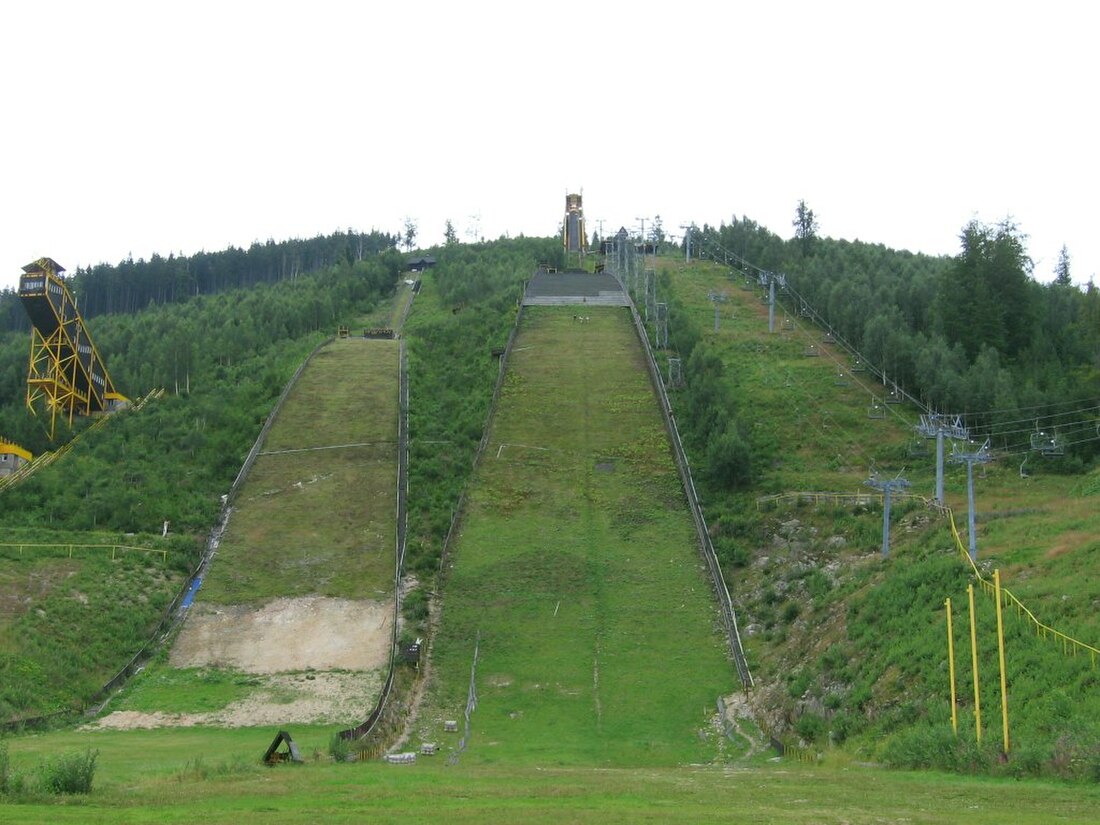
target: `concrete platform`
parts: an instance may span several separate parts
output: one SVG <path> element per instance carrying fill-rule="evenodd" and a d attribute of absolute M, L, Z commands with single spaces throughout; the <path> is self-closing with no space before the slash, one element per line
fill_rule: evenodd
<path fill-rule="evenodd" d="M 580 272 L 548 273 L 540 271 L 528 283 L 523 302 L 525 306 L 542 305 L 585 305 L 608 306 L 629 306 L 629 300 L 614 277 L 603 273 L 595 274 Z"/>

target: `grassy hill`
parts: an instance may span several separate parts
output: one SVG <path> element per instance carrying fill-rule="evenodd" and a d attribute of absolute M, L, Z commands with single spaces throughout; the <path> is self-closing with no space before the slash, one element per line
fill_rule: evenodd
<path fill-rule="evenodd" d="M 957 611 L 965 608 L 970 569 L 956 548 L 946 520 L 925 505 L 934 488 L 934 456 L 917 439 L 918 409 L 882 404 L 885 419 L 867 417 L 874 396 L 882 400 L 885 388 L 852 369 L 853 360 L 789 307 L 778 310 L 775 333 L 768 333 L 766 304 L 721 266 L 662 259 L 664 290 L 685 339 L 717 356 L 752 446 L 754 482 L 749 489 L 729 490 L 707 482 L 706 453 L 694 452 L 711 524 L 733 588 L 759 688 L 755 703 L 763 720 L 817 749 L 844 743 L 873 759 L 890 754 L 884 738 L 897 734 L 900 741 L 949 733 L 944 600 L 950 596 Z M 1100 552 L 1100 517 L 1095 483 L 1032 459 L 1030 477 L 1019 478 L 1019 457 L 978 470 L 977 491 L 979 562 L 987 578 L 999 567 L 1004 582 L 1041 620 L 1095 647 L 1100 640 L 1095 597 L 1088 578 Z M 1073 773 L 1099 763 L 1097 671 L 1087 657 L 1064 657 L 1060 645 L 1035 638 L 1032 627 L 1013 612 L 1008 618 L 1009 715 L 1021 734 L 1015 741 L 1027 770 Z M 988 753 L 961 756 L 946 742 L 898 761 L 949 766 L 956 759 L 992 764 L 1000 737 L 1000 707 L 992 604 L 979 596 L 982 691 Z M 882 507 L 856 504 L 873 469 L 890 476 L 903 471 L 918 498 L 894 503 L 891 559 L 880 558 Z M 956 612 L 960 707 L 965 730 L 973 731 L 968 644 L 962 646 L 966 616 Z M 945 492 L 965 540 L 966 508 L 965 469 L 948 463 Z M 843 493 L 814 505 L 796 497 L 772 501 L 765 495 L 801 491 Z M 691 389 L 672 394 L 679 413 L 690 416 Z M 726 294 L 715 333 L 712 294 Z M 1052 690 L 1061 697 L 1058 709 L 1047 706 Z"/>
<path fill-rule="evenodd" d="M 392 590 L 396 494 L 398 341 L 338 339 L 317 353 L 289 395 L 239 495 L 212 569 L 200 592 L 199 601 L 222 604 L 257 603 L 274 597 L 313 594 L 350 598 L 383 597 Z"/>
<path fill-rule="evenodd" d="M 716 607 L 698 555 L 694 533 L 631 322 L 626 311 L 592 309 L 586 322 L 575 321 L 573 308 L 530 308 L 522 321 L 483 459 L 477 470 L 446 585 L 442 621 L 433 649 L 434 687 L 418 726 L 421 737 L 438 740 L 443 719 L 462 719 L 476 640 L 480 639 L 476 671 L 478 705 L 472 719 L 472 740 L 466 758 L 475 762 L 532 761 L 542 764 L 670 764 L 711 759 L 719 750 L 707 726 L 719 696 L 734 691 L 734 677 L 718 632 Z"/>
<path fill-rule="evenodd" d="M 892 558 L 880 559 L 881 510 L 837 499 L 817 504 L 757 500 L 797 489 L 862 494 L 871 465 L 889 473 L 904 468 L 918 494 L 932 491 L 930 461 L 910 455 L 915 411 L 891 406 L 884 421 L 866 417 L 872 388 L 836 381 L 844 359 L 792 312 L 793 328 L 766 333 L 766 308 L 719 267 L 661 259 L 661 299 L 670 301 L 673 341 L 687 361 L 684 330 L 723 366 L 710 370 L 744 429 L 751 465 L 750 481 L 727 488 L 710 464 L 708 445 L 686 437 L 716 546 L 723 558 L 758 688 L 751 698 L 760 721 L 824 760 L 811 768 L 745 754 L 710 724 L 716 696 L 735 690 L 714 607 L 629 322 L 611 310 L 579 325 L 568 311 L 541 310 L 528 315 L 442 589 L 442 618 L 434 644 L 435 681 L 412 739 L 452 744 L 440 727 L 444 719 L 463 719 L 475 641 L 480 638 L 471 744 L 456 766 L 424 756 L 413 766 L 332 764 L 327 752 L 334 725 L 304 724 L 291 728 L 308 764 L 290 771 L 255 764 L 281 723 L 231 729 L 218 722 L 164 730 L 64 730 L 7 740 L 8 775 L 34 776 L 36 762 L 93 748 L 101 754 L 94 793 L 74 805 L 52 805 L 32 792 L 5 795 L 4 821 L 330 821 L 451 819 L 455 821 L 743 821 L 1092 822 L 1100 799 L 1095 786 L 1033 777 L 1098 777 L 1097 670 L 1034 634 L 1014 613 L 1006 616 L 1013 753 L 999 764 L 1000 720 L 992 602 L 979 596 L 978 623 L 986 746 L 975 748 L 963 606 L 970 574 L 941 521 L 919 501 L 895 504 Z M 414 570 L 425 588 L 432 587 L 442 537 L 467 474 L 497 367 L 489 352 L 506 338 L 518 281 L 531 270 L 521 240 L 445 250 L 409 320 L 413 405 Z M 1015 462 L 988 467 L 978 482 L 980 564 L 1000 568 L 1007 584 L 1046 622 L 1096 643 L 1097 474 L 1072 477 L 1034 460 L 1024 481 Z M 260 687 L 255 676 L 224 669 L 174 669 L 164 656 L 113 707 L 134 712 L 217 713 Z M 217 405 L 239 397 L 226 392 L 203 406 L 205 432 L 185 398 L 173 399 L 158 433 L 130 433 L 129 465 L 149 446 L 200 461 L 225 422 Z M 16 595 L 43 581 L 69 617 L 88 589 L 72 584 L 68 559 L 56 556 L 19 580 Z M 961 736 L 949 734 L 943 601 L 954 601 Z M 237 569 L 260 568 L 251 586 L 257 603 L 292 579 L 243 552 Z M 356 371 L 335 368 L 319 393 L 354 409 L 351 389 L 334 387 Z M 886 771 L 867 764 L 883 762 L 1004 776 L 980 777 Z M 965 520 L 964 474 L 950 469 L 947 495 L 961 526 Z M 301 686 L 271 685 L 268 702 L 289 704 L 316 682 L 303 672 Z M 235 357 L 210 369 L 231 381 L 261 374 Z M 682 429 L 699 397 L 686 387 L 672 395 Z M 272 395 L 245 394 L 249 423 L 256 428 Z M 252 525 L 264 545 L 272 520 L 293 513 L 275 507 Z M 303 404 L 300 428 L 285 443 L 302 441 L 318 412 Z M 728 293 L 715 335 L 709 291 Z M 0 647 L 11 652 L 24 630 L 10 625 Z M 31 494 L 21 495 L 23 513 L 45 521 Z M 282 552 L 315 540 L 300 533 Z M 130 595 L 146 588 L 127 572 Z M 160 578 L 157 564 L 129 562 Z M 223 488 L 204 483 L 195 497 Z M 825 354 L 807 357 L 810 342 Z"/>
<path fill-rule="evenodd" d="M 113 725 L 146 724 L 208 724 L 249 727 L 272 721 L 352 724 L 368 713 L 382 684 L 391 648 L 397 497 L 399 341 L 351 337 L 329 341 L 312 355 L 278 411 L 257 458 L 233 502 L 228 525 L 170 655 L 162 655 L 116 704 L 118 711 L 100 724 Z M 369 326 L 402 312 L 412 294 L 403 288 L 395 300 L 361 321 Z"/>
<path fill-rule="evenodd" d="M 188 542 L 163 542 L 149 537 L 34 530 L 5 530 L 0 547 L 0 723 L 48 714 L 79 711 L 148 640 L 198 557 Z M 119 545 L 154 548 L 150 551 L 116 549 Z"/>

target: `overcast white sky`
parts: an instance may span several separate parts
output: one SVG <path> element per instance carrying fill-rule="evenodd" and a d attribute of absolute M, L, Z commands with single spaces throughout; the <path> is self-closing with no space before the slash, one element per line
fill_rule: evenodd
<path fill-rule="evenodd" d="M 582 189 L 589 227 L 609 230 L 660 214 L 669 230 L 685 222 L 717 224 L 745 214 L 788 238 L 797 201 L 804 197 L 819 219 L 822 234 L 931 253 L 956 254 L 961 227 L 973 216 L 992 224 L 1010 215 L 1027 235 L 1037 280 L 1049 281 L 1062 244 L 1069 246 L 1073 279 L 1083 284 L 1100 269 L 1095 52 L 1098 12 L 1083 2 L 674 2 L 326 2 L 55 2 L 7 4 L 0 33 L 0 286 L 15 286 L 22 264 L 47 254 L 67 267 L 285 239 L 347 228 L 400 231 L 406 215 L 416 220 L 424 244 L 440 240 L 448 217 L 462 238 L 477 224 L 481 236 L 552 234 L 562 217 L 565 191 Z"/>

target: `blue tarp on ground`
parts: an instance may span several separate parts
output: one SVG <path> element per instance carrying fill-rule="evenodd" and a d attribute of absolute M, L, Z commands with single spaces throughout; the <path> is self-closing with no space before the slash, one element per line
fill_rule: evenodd
<path fill-rule="evenodd" d="M 196 594 L 200 587 L 202 582 L 202 576 L 197 576 L 192 582 L 181 603 L 181 608 L 186 608 L 190 607 Z"/>

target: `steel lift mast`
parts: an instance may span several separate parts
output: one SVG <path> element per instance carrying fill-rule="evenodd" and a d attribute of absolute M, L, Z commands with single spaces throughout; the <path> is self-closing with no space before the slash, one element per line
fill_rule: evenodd
<path fill-rule="evenodd" d="M 36 416 L 43 411 L 48 417 L 49 438 L 54 439 L 58 417 L 65 417 L 71 427 L 75 415 L 89 416 L 111 412 L 127 404 L 127 399 L 117 392 L 65 281 L 60 276 L 65 269 L 50 258 L 41 258 L 23 267 L 18 294 L 33 325 L 30 352 L 26 398 L 27 407 Z"/>

